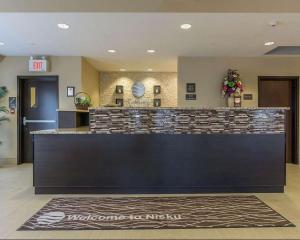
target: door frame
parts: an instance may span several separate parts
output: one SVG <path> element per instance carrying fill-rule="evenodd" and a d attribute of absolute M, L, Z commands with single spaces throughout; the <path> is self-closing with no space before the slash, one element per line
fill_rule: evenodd
<path fill-rule="evenodd" d="M 18 165 L 23 163 L 21 157 L 23 153 L 22 144 L 23 139 L 22 138 L 22 114 L 23 110 L 22 105 L 22 90 L 24 82 L 24 81 L 32 79 L 38 79 L 42 81 L 55 81 L 57 85 L 57 104 L 59 109 L 59 76 L 57 75 L 43 75 L 29 76 L 25 75 L 27 76 L 17 76 L 17 105 L 18 109 L 17 114 L 17 163 Z"/>
<path fill-rule="evenodd" d="M 295 164 L 299 164 L 299 158 L 298 160 L 299 152 L 299 113 L 298 109 L 299 105 L 299 76 L 258 76 L 258 107 L 260 104 L 260 98 L 259 93 L 260 85 L 261 81 L 270 81 L 278 79 L 279 80 L 290 81 L 292 85 L 291 87 L 292 93 L 292 122 L 293 126 L 296 131 L 292 131 L 292 163 Z"/>

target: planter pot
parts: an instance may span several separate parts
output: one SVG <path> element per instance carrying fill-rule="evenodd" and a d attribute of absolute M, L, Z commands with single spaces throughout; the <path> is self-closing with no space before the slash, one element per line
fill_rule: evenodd
<path fill-rule="evenodd" d="M 77 104 L 75 105 L 77 110 L 88 110 L 89 106 L 90 105 L 83 105 Z"/>
<path fill-rule="evenodd" d="M 232 95 L 230 96 L 228 96 L 227 99 L 227 107 L 234 107 L 234 96 Z"/>
<path fill-rule="evenodd" d="M 76 107 L 76 109 L 81 110 L 88 110 L 89 106 L 90 108 L 91 102 L 91 98 L 88 93 L 82 92 L 78 92 L 74 97 L 74 103 Z M 84 100 L 84 102 L 81 102 L 81 100 Z"/>

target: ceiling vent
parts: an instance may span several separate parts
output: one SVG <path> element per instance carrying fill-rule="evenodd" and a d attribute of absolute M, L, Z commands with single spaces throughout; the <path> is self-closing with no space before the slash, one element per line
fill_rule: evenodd
<path fill-rule="evenodd" d="M 280 46 L 278 47 L 277 47 L 266 53 L 264 54 L 267 55 L 300 55 L 300 46 Z"/>

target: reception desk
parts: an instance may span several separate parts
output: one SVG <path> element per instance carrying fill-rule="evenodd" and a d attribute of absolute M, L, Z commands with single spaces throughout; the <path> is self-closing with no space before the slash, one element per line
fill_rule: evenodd
<path fill-rule="evenodd" d="M 237 192 L 283 192 L 285 183 L 285 108 L 210 108 L 196 109 L 170 108 L 96 108 L 90 110 L 90 124 L 88 129 L 67 129 L 46 130 L 33 132 L 34 136 L 34 182 L 35 192 L 39 194 L 58 193 L 202 193 Z"/>

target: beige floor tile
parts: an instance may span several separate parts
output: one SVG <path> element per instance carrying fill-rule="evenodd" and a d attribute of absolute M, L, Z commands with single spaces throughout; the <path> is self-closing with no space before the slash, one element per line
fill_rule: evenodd
<path fill-rule="evenodd" d="M 300 166 L 292 165 L 287 165 L 287 185 L 285 193 L 281 194 L 276 194 L 272 193 L 266 194 L 254 194 L 289 220 L 296 224 L 297 228 L 250 228 L 228 229 L 206 229 L 178 230 L 134 230 L 102 231 L 35 231 L 19 232 L 15 230 L 49 201 L 54 197 L 61 197 L 65 195 L 36 195 L 32 186 L 32 164 L 25 164 L 20 166 L 8 165 L 0 166 L 0 239 L 300 239 Z M 123 196 L 125 195 L 79 195 L 82 196 Z M 148 195 L 147 196 L 177 196 L 176 195 Z M 77 195 L 66 195 L 68 197 Z M 144 196 L 146 195 L 134 195 L 137 196 Z"/>

